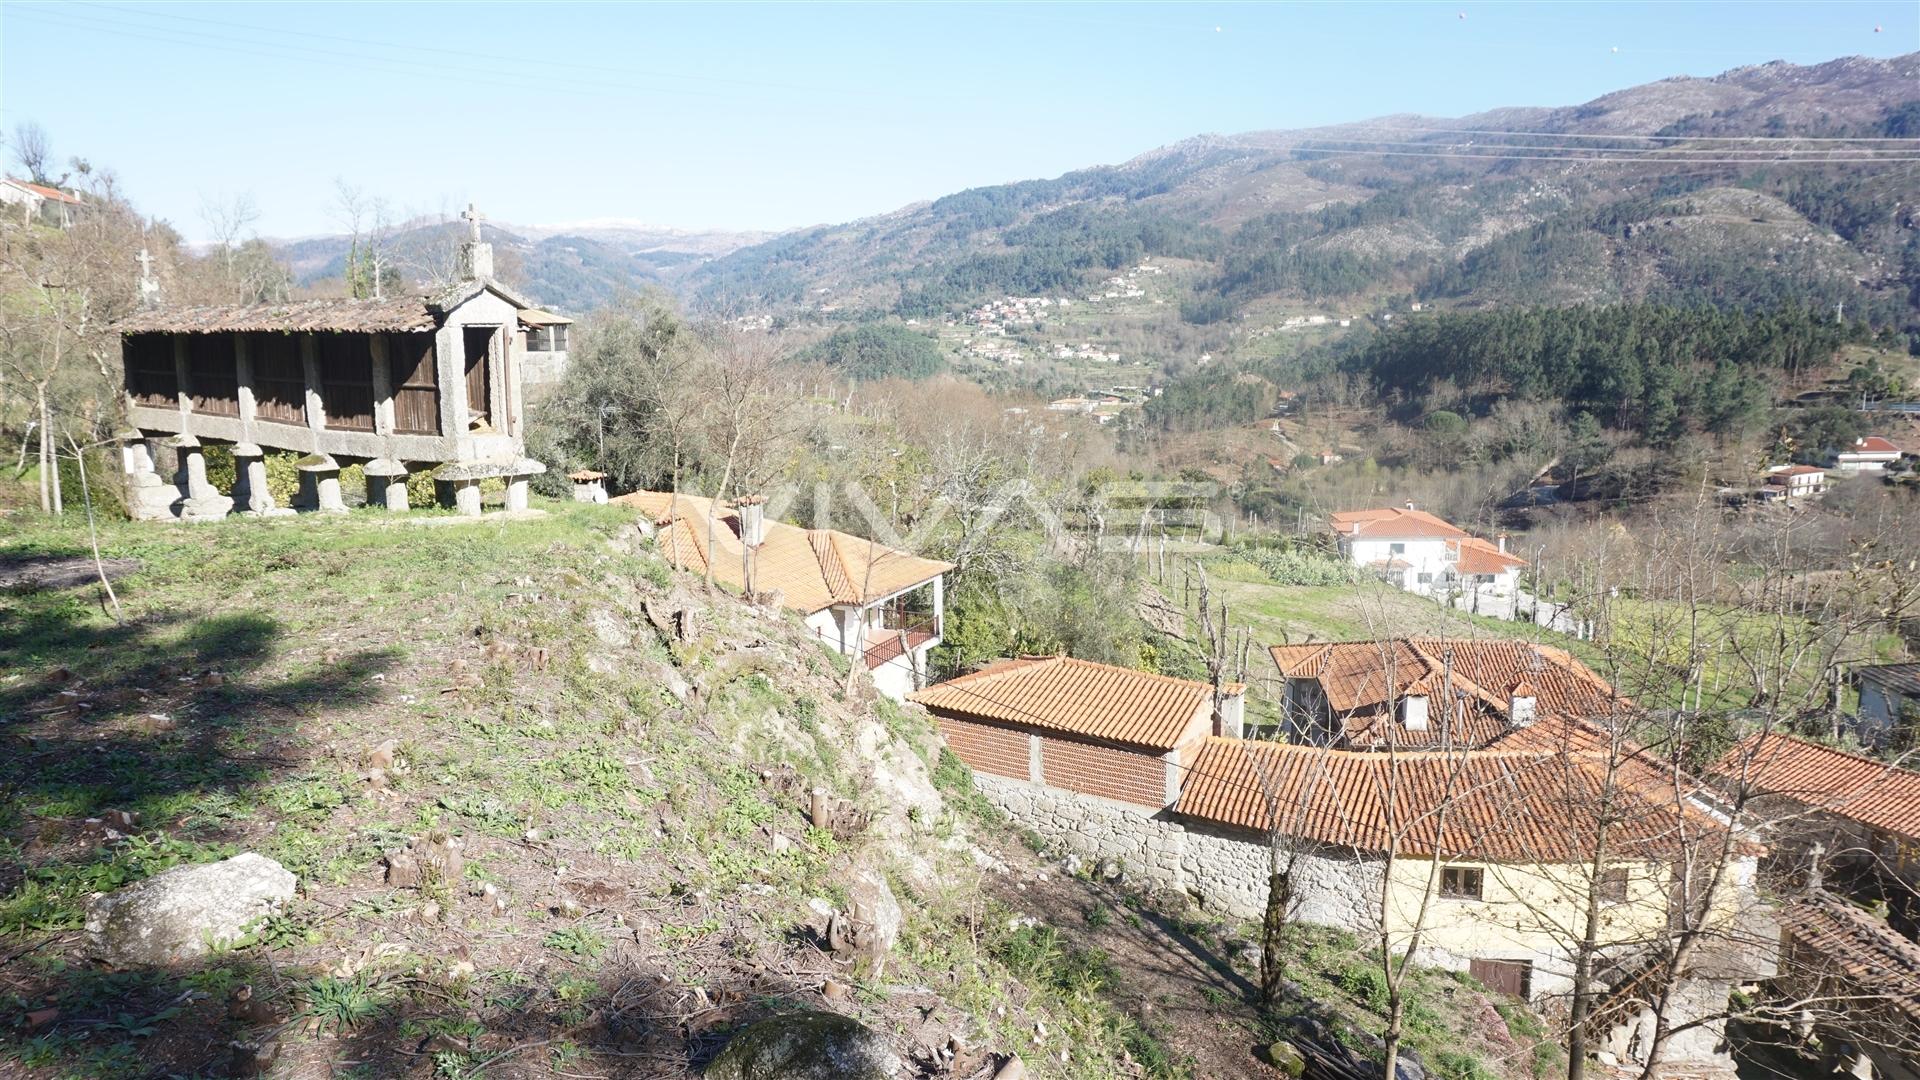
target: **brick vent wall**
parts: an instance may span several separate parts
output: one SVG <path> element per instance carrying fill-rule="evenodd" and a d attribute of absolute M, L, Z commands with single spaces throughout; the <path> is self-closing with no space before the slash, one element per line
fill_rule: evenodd
<path fill-rule="evenodd" d="M 942 716 L 935 716 L 938 726 L 949 747 L 970 767 L 976 771 L 1024 781 L 1030 778 L 1028 736 L 1024 732 Z"/>
<path fill-rule="evenodd" d="M 1042 777 L 1046 784 L 1068 790 L 1155 808 L 1166 805 L 1166 764 L 1161 758 L 1142 752 L 1132 752 L 1041 736 Z"/>

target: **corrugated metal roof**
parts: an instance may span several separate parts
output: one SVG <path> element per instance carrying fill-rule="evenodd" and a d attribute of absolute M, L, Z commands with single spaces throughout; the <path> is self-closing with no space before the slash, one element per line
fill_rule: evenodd
<path fill-rule="evenodd" d="M 1894 664 L 1864 666 L 1856 669 L 1857 676 L 1864 681 L 1869 681 L 1899 691 L 1905 695 L 1920 695 L 1920 661 Z"/>
<path fill-rule="evenodd" d="M 979 671 L 928 687 L 908 697 L 929 709 L 967 719 L 1004 723 L 1108 740 L 1161 752 L 1174 749 L 1202 709 L 1211 707 L 1211 687 L 1207 683 L 1170 677 L 1064 656 L 1001 660 Z M 1229 690 L 1239 694 L 1245 687 L 1232 683 Z"/>
<path fill-rule="evenodd" d="M 1920 774 L 1890 764 L 1783 734 L 1752 735 L 1736 744 L 1714 767 L 1714 773 L 1754 794 L 1776 795 L 1912 839 L 1920 839 Z"/>

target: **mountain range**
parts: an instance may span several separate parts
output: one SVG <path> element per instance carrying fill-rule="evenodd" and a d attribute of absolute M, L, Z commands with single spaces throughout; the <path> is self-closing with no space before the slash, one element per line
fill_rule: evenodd
<path fill-rule="evenodd" d="M 1170 270 L 1180 318 L 1197 325 L 1307 305 L 1359 312 L 1403 299 L 1457 306 L 1657 300 L 1750 307 L 1842 304 L 1881 323 L 1920 330 L 1920 144 L 1892 141 L 1920 138 L 1920 52 L 1890 59 L 1850 57 L 1808 67 L 1777 62 L 1635 86 L 1569 108 L 1511 107 L 1448 120 L 1408 114 L 1314 129 L 1201 136 L 1149 151 L 1120 164 L 959 192 L 861 220 L 777 234 L 680 230 L 616 220 L 540 226 L 488 224 L 503 272 L 542 303 L 578 313 L 638 287 L 666 287 L 698 306 L 808 314 L 829 320 L 932 315 L 1003 295 L 1067 295 L 1147 258 Z M 460 224 L 434 221 L 401 229 L 387 241 L 402 267 L 423 268 L 458 244 Z M 303 281 L 338 275 L 348 246 L 343 236 L 289 242 L 280 249 Z"/>
<path fill-rule="evenodd" d="M 1151 151 L 1122 164 L 1083 169 L 1060 177 L 972 189 L 853 223 L 790 232 L 701 264 L 679 282 L 694 298 L 723 306 L 802 306 L 826 292 L 838 310 L 927 314 L 989 296 L 1067 292 L 1144 257 L 1186 269 L 1188 321 L 1207 322 L 1276 302 L 1337 301 L 1352 307 L 1391 294 L 1462 304 L 1599 302 L 1652 298 L 1748 305 L 1849 303 L 1899 323 L 1912 320 L 1920 268 L 1915 239 L 1916 154 L 1890 139 L 1920 137 L 1920 53 L 1891 59 L 1847 58 L 1809 67 L 1778 62 L 1732 70 L 1716 77 L 1664 79 L 1565 108 L 1507 108 L 1457 119 L 1399 116 L 1319 129 L 1202 136 Z"/>

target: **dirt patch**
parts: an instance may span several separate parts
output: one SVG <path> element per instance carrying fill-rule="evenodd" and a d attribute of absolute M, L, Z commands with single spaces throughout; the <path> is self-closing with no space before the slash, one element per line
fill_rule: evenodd
<path fill-rule="evenodd" d="M 48 557 L 0 558 L 0 591 L 32 591 L 69 589 L 98 581 L 102 569 L 109 580 L 117 580 L 140 569 L 142 564 L 137 558 L 104 558 L 98 568 L 89 556 L 55 556 Z"/>

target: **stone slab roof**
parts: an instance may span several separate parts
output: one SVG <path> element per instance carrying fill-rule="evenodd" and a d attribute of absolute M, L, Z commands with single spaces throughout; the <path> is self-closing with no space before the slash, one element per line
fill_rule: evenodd
<path fill-rule="evenodd" d="M 404 332 L 431 331 L 437 327 L 436 313 L 425 297 L 414 296 L 379 300 L 338 298 L 276 303 L 165 308 L 136 312 L 114 326 L 121 333 L 323 332 Z"/>
<path fill-rule="evenodd" d="M 1780 906 L 1779 919 L 1784 934 L 1799 945 L 1819 955 L 1831 974 L 1843 977 L 1888 1006 L 1904 1014 L 1909 1022 L 1920 1023 L 1920 947 L 1883 923 L 1842 900 L 1821 890 L 1789 899 Z"/>

